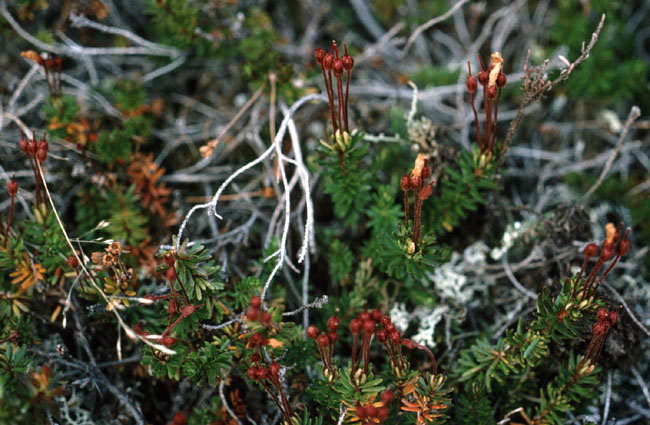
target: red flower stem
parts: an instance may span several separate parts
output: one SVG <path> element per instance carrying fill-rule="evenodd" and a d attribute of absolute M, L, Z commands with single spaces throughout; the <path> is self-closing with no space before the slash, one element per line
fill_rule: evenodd
<path fill-rule="evenodd" d="M 36 205 L 40 205 L 40 195 L 39 197 L 40 189 L 40 182 L 38 178 L 38 173 L 34 165 L 34 163 L 31 155 L 28 154 L 28 158 L 30 163 L 30 165 L 33 171 L 35 180 L 35 187 Z"/>
<path fill-rule="evenodd" d="M 470 93 L 470 97 L 474 118 L 479 146 L 480 148 L 482 145 L 481 135 L 478 116 L 477 111 L 475 105 L 475 97 L 474 93 Z"/>
<path fill-rule="evenodd" d="M 421 206 L 419 194 L 419 188 L 414 189 L 415 194 L 414 207 L 414 231 L 413 229 L 412 239 L 415 245 L 415 250 L 417 251 L 419 241 L 418 241 L 420 225 L 420 212 Z"/>
<path fill-rule="evenodd" d="M 581 269 L 575 281 L 575 283 L 572 289 L 571 294 L 569 300 L 573 299 L 574 293 L 575 295 L 575 290 L 580 281 L 581 277 L 586 269 L 586 265 L 588 261 L 588 259 L 585 255 Z"/>
<path fill-rule="evenodd" d="M 602 275 L 598 281 L 595 287 L 590 292 L 589 296 L 590 296 L 594 295 L 600 285 L 603 281 L 607 275 L 616 264 L 618 260 L 620 257 L 618 254 L 614 259 L 614 260 Z"/>
<path fill-rule="evenodd" d="M 334 116 L 333 95 L 332 89 L 328 81 L 327 75 L 326 75 L 324 66 L 323 66 L 321 62 L 321 67 L 327 93 L 330 109 L 334 131 L 335 132 L 336 132 Z"/>
<path fill-rule="evenodd" d="M 352 358 L 352 368 L 351 373 L 352 373 L 356 371 L 356 362 L 358 343 L 358 334 L 355 334 L 353 337 Z"/>
<path fill-rule="evenodd" d="M 587 293 L 588 292 L 589 292 L 592 285 L 596 277 L 598 272 L 602 266 L 603 262 L 601 258 L 599 258 L 596 264 L 592 269 L 585 282 L 583 293 L 581 299 L 582 300 L 584 299 Z"/>
<path fill-rule="evenodd" d="M 8 238 L 9 227 L 10 228 L 13 218 L 14 208 L 14 201 L 15 195 L 12 194 L 11 197 L 9 215 L 5 232 L 4 248 L 8 247 L 7 246 Z"/>
<path fill-rule="evenodd" d="M 183 284 L 181 281 L 174 264 L 174 266 L 171 267 L 173 267 L 175 276 L 177 281 L 178 281 L 187 304 L 190 304 L 189 297 L 188 297 Z M 172 286 L 173 288 L 173 283 Z"/>
<path fill-rule="evenodd" d="M 171 330 L 180 323 L 180 322 L 183 318 L 182 314 L 175 322 L 164 331 L 162 335 L 163 337 L 168 335 Z"/>
<path fill-rule="evenodd" d="M 486 145 L 487 140 L 485 140 L 489 138 L 489 117 L 487 116 L 488 112 L 487 113 L 488 108 L 487 101 L 487 87 L 483 85 L 483 100 L 484 112 L 486 115 L 486 121 L 484 125 L 484 133 L 485 137 L 484 138 L 481 142 L 480 148 L 480 152 L 483 153 L 485 152 L 487 146 Z"/>
<path fill-rule="evenodd" d="M 499 103 L 502 90 L 503 89 L 499 88 L 496 100 L 494 107 L 494 112 L 493 131 L 489 148 L 491 152 L 494 147 L 494 146 L 496 138 L 496 128 L 498 121 L 498 105 Z"/>
<path fill-rule="evenodd" d="M 405 223 L 407 230 L 409 226 L 409 200 L 408 189 L 404 191 L 404 201 L 405 219 Z"/>
<path fill-rule="evenodd" d="M 286 418 L 286 413 L 285 413 L 283 408 L 276 396 L 270 388 L 261 380 L 260 379 L 260 383 L 268 394 L 269 394 L 276 405 L 280 411 L 282 411 L 285 416 L 285 420 Z"/>
<path fill-rule="evenodd" d="M 416 345 L 418 348 L 423 350 L 426 351 L 429 356 L 431 361 L 432 361 L 434 373 L 435 376 L 437 373 L 437 363 L 433 354 L 429 348 L 423 345 L 417 344 L 419 345 Z"/>
<path fill-rule="evenodd" d="M 332 119 L 333 126 L 335 134 L 338 129 L 338 124 L 335 115 L 335 111 L 333 101 L 334 94 L 333 92 L 332 71 L 328 69 L 328 76 L 329 84 L 332 94 L 332 102 L 330 106 Z"/>
<path fill-rule="evenodd" d="M 338 110 L 339 128 L 343 127 L 342 126 L 342 113 L 344 101 L 344 97 L 342 83 L 342 78 L 339 74 L 339 76 L 336 76 L 337 83 L 338 103 Z"/>
<path fill-rule="evenodd" d="M 391 358 L 392 363 L 396 366 L 397 366 L 397 362 L 395 358 L 394 353 L 387 343 L 384 341 L 382 343 L 386 349 L 389 354 Z"/>
<path fill-rule="evenodd" d="M 347 70 L 346 83 L 345 95 L 344 108 L 344 118 L 345 130 L 348 134 L 349 133 L 348 112 L 348 101 L 349 87 L 351 75 L 351 70 Z"/>

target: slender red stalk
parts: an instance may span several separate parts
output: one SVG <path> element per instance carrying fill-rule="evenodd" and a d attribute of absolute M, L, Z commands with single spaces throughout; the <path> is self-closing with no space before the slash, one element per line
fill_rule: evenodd
<path fill-rule="evenodd" d="M 15 195 L 12 194 L 11 197 L 9 215 L 5 232 L 4 248 L 8 247 L 7 246 L 8 238 L 8 233 L 13 219 L 14 207 L 14 201 Z"/>

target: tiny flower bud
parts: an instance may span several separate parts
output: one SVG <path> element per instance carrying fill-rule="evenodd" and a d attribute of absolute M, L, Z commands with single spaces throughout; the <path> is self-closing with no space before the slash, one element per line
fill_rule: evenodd
<path fill-rule="evenodd" d="M 333 70 L 335 75 L 337 76 L 341 76 L 344 68 L 343 65 L 343 63 L 341 59 L 335 59 L 333 63 Z"/>
<path fill-rule="evenodd" d="M 487 95 L 488 99 L 494 99 L 494 98 L 496 95 L 496 86 L 489 86 L 487 89 Z"/>
<path fill-rule="evenodd" d="M 586 258 L 589 258 L 596 254 L 598 250 L 598 247 L 596 243 L 592 242 L 585 247 L 584 252 Z"/>
<path fill-rule="evenodd" d="M 433 184 L 430 184 L 425 186 L 420 189 L 420 196 L 421 200 L 426 200 L 432 193 L 432 188 Z"/>
<path fill-rule="evenodd" d="M 384 315 L 381 319 L 381 324 L 385 330 L 390 323 L 391 325 L 391 321 L 389 316 Z"/>
<path fill-rule="evenodd" d="M 610 312 L 609 313 L 609 321 L 611 325 L 613 325 L 617 322 L 619 315 L 620 314 L 616 311 L 612 311 Z"/>
<path fill-rule="evenodd" d="M 273 375 L 273 378 L 277 379 L 281 368 L 279 364 L 273 360 L 271 364 L 269 369 L 271 374 L 272 377 Z"/>
<path fill-rule="evenodd" d="M 381 329 L 376 332 L 377 339 L 382 343 L 386 341 L 387 337 L 387 333 L 385 330 Z"/>
<path fill-rule="evenodd" d="M 613 255 L 613 247 L 608 246 L 604 246 L 601 251 L 600 258 L 603 262 L 606 262 L 610 260 Z"/>
<path fill-rule="evenodd" d="M 316 48 L 315 51 L 315 58 L 318 64 L 322 64 L 324 58 L 326 54 L 323 48 Z"/>
<path fill-rule="evenodd" d="M 370 313 L 371 315 L 372 320 L 376 322 L 379 322 L 383 316 L 383 315 L 381 311 L 382 310 L 376 309 Z"/>
<path fill-rule="evenodd" d="M 480 83 L 484 86 L 488 83 L 489 79 L 489 75 L 487 71 L 486 71 L 483 70 L 478 73 L 478 78 Z"/>
<path fill-rule="evenodd" d="M 324 333 L 322 333 L 318 336 L 317 341 L 319 347 L 324 348 L 328 346 L 329 346 L 330 342 L 328 335 Z"/>
<path fill-rule="evenodd" d="M 173 338 L 169 336 L 164 336 L 161 340 L 161 342 L 164 346 L 169 347 L 174 344 L 176 340 Z"/>
<path fill-rule="evenodd" d="M 365 405 L 364 412 L 367 417 L 374 418 L 377 416 L 377 408 L 371 404 L 366 406 Z"/>
<path fill-rule="evenodd" d="M 37 146 L 37 150 L 43 149 L 47 151 L 49 148 L 48 141 L 47 143 L 46 136 L 46 132 L 45 134 L 44 132 L 43 137 L 40 142 L 38 142 Z"/>
<path fill-rule="evenodd" d="M 256 375 L 259 381 L 260 380 L 264 380 L 268 379 L 270 373 L 268 369 L 266 368 L 258 368 L 257 371 Z"/>
<path fill-rule="evenodd" d="M 246 316 L 248 320 L 253 321 L 257 321 L 257 320 L 259 317 L 259 311 L 257 308 L 249 307 L 246 312 Z"/>
<path fill-rule="evenodd" d="M 629 246 L 628 235 L 630 231 L 630 228 L 628 228 L 625 234 L 623 239 L 619 242 L 616 249 L 616 253 L 618 256 L 622 256 L 626 254 L 629 250 Z"/>
<path fill-rule="evenodd" d="M 358 318 L 363 322 L 364 322 L 371 319 L 370 313 L 369 313 L 366 311 L 360 314 L 359 314 Z"/>
<path fill-rule="evenodd" d="M 166 277 L 168 281 L 173 283 L 175 281 L 176 277 L 176 273 L 174 268 L 169 268 L 166 273 Z"/>
<path fill-rule="evenodd" d="M 18 186 L 16 182 L 15 181 L 15 176 L 13 176 L 11 181 L 8 183 L 7 188 L 8 192 L 11 197 L 13 197 L 16 195 L 18 188 Z"/>
<path fill-rule="evenodd" d="M 19 143 L 19 147 L 22 152 L 26 154 L 28 154 L 28 142 L 26 138 L 25 140 L 24 134 L 22 130 L 20 130 L 21 138 L 20 142 Z"/>
<path fill-rule="evenodd" d="M 350 71 L 351 71 L 354 65 L 354 59 L 346 53 L 342 58 L 342 63 L 345 70 Z"/>
<path fill-rule="evenodd" d="M 78 262 L 77 258 L 73 255 L 72 255 L 68 257 L 67 262 L 70 267 L 74 269 L 76 269 L 78 266 Z"/>
<path fill-rule="evenodd" d="M 333 332 L 337 330 L 340 324 L 338 317 L 334 316 L 333 316 L 329 318 L 327 324 L 328 329 Z"/>
<path fill-rule="evenodd" d="M 266 325 L 272 322 L 272 315 L 267 311 L 263 311 L 260 316 L 260 321 L 261 323 Z"/>
<path fill-rule="evenodd" d="M 312 339 L 316 339 L 318 336 L 319 331 L 317 327 L 314 325 L 310 325 L 307 329 L 306 334 L 307 332 L 308 337 Z"/>
<path fill-rule="evenodd" d="M 261 361 L 260 360 L 260 356 L 258 355 L 260 354 L 254 353 L 250 356 L 249 361 L 253 363 Z"/>
<path fill-rule="evenodd" d="M 378 410 L 378 412 L 377 416 L 381 421 L 385 421 L 388 417 L 390 414 L 390 410 L 389 408 L 385 406 L 381 406 Z"/>
<path fill-rule="evenodd" d="M 506 84 L 507 79 L 506 75 L 502 72 L 498 75 L 496 82 L 496 83 L 499 88 L 503 88 Z"/>
<path fill-rule="evenodd" d="M 374 321 L 369 319 L 369 320 L 364 321 L 363 326 L 364 332 L 368 334 L 370 334 L 374 333 L 375 327 L 375 323 Z"/>
<path fill-rule="evenodd" d="M 31 155 L 35 155 L 37 150 L 37 145 L 36 141 L 32 139 L 33 140 L 28 141 L 27 148 L 27 153 Z"/>
<path fill-rule="evenodd" d="M 399 332 L 395 330 L 394 330 L 390 332 L 389 336 L 392 343 L 397 345 L 401 343 L 401 336 Z"/>
<path fill-rule="evenodd" d="M 427 180 L 431 174 L 431 171 L 429 167 L 425 164 L 422 170 L 422 172 L 421 176 L 423 180 Z"/>
<path fill-rule="evenodd" d="M 609 324 L 608 323 L 608 322 L 599 322 L 593 325 L 593 337 L 602 336 L 606 331 L 605 323 Z"/>
<path fill-rule="evenodd" d="M 601 322 L 609 319 L 609 313 L 607 309 L 603 308 L 602 308 L 597 311 L 596 318 L 598 322 Z"/>
<path fill-rule="evenodd" d="M 328 333 L 328 337 L 331 344 L 333 344 L 338 340 L 338 336 L 336 332 L 334 331 L 332 331 Z"/>
<path fill-rule="evenodd" d="M 168 313 L 173 314 L 174 314 L 178 311 L 178 307 L 176 299 L 172 297 L 169 301 L 168 309 Z"/>
<path fill-rule="evenodd" d="M 401 178 L 401 187 L 403 191 L 408 191 L 410 186 L 410 179 L 408 175 L 403 175 Z"/>
<path fill-rule="evenodd" d="M 391 403 L 394 397 L 394 392 L 391 390 L 387 390 L 383 392 L 380 397 L 381 400 L 384 405 L 387 405 Z"/>
<path fill-rule="evenodd" d="M 249 305 L 254 308 L 258 309 L 260 308 L 262 304 L 262 300 L 260 296 L 252 296 L 250 300 Z"/>
<path fill-rule="evenodd" d="M 332 53 L 328 53 L 324 56 L 322 64 L 325 69 L 329 71 L 330 70 L 332 70 L 332 67 L 334 59 L 334 55 Z"/>
<path fill-rule="evenodd" d="M 358 335 L 358 334 L 360 331 L 362 324 L 361 320 L 357 319 L 353 319 L 350 323 L 350 330 L 353 335 Z"/>
<path fill-rule="evenodd" d="M 254 380 L 257 380 L 257 368 L 253 367 L 252 367 L 248 369 L 247 372 L 248 377 Z"/>
<path fill-rule="evenodd" d="M 47 150 L 43 149 L 38 149 L 36 153 L 36 157 L 39 162 L 42 163 L 46 160 L 47 156 Z"/>
<path fill-rule="evenodd" d="M 467 89 L 470 94 L 474 94 L 477 90 L 477 79 L 473 75 L 469 75 L 466 81 Z"/>
<path fill-rule="evenodd" d="M 363 419 L 366 417 L 365 412 L 365 410 L 363 406 L 360 405 L 355 408 L 355 415 L 361 419 Z"/>
<path fill-rule="evenodd" d="M 410 181 L 410 186 L 413 190 L 417 189 L 421 186 L 422 182 L 422 178 L 419 176 L 411 176 Z"/>

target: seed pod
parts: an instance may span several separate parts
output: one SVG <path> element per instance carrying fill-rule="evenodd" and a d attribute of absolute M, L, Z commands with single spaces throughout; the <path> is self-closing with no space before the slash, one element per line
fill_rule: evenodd
<path fill-rule="evenodd" d="M 506 75 L 502 72 L 498 75 L 496 82 L 496 83 L 499 88 L 503 88 L 506 85 L 507 79 Z"/>
<path fill-rule="evenodd" d="M 324 56 L 322 64 L 325 69 L 329 71 L 330 70 L 332 70 L 333 63 L 334 59 L 334 55 L 330 52 L 331 53 L 328 53 Z"/>
<path fill-rule="evenodd" d="M 375 309 L 370 313 L 371 315 L 372 320 L 376 321 L 374 322 L 379 322 L 383 316 L 383 314 L 380 309 Z"/>
<path fill-rule="evenodd" d="M 331 316 L 328 320 L 327 325 L 328 329 L 333 332 L 337 330 L 340 324 L 339 318 L 335 316 Z"/>
<path fill-rule="evenodd" d="M 395 330 L 391 331 L 393 332 L 390 332 L 389 336 L 392 343 L 397 345 L 401 343 L 401 336 L 399 332 Z"/>
<path fill-rule="evenodd" d="M 260 322 L 263 324 L 268 325 L 272 320 L 272 315 L 267 311 L 262 311 L 260 317 Z"/>
<path fill-rule="evenodd" d="M 366 311 L 365 311 L 360 314 L 359 314 L 358 318 L 363 322 L 364 322 L 371 319 L 370 313 L 369 313 Z"/>
<path fill-rule="evenodd" d="M 248 320 L 253 321 L 257 321 L 259 317 L 259 311 L 258 309 L 253 307 L 249 307 L 246 312 L 246 316 Z"/>
<path fill-rule="evenodd" d="M 333 344 L 338 340 L 338 336 L 336 332 L 334 331 L 332 331 L 328 333 L 328 337 L 331 344 Z"/>
<path fill-rule="evenodd" d="M 385 421 L 388 417 L 390 414 L 390 410 L 389 408 L 385 406 L 380 406 L 382 407 L 379 407 L 377 416 L 381 421 Z"/>
<path fill-rule="evenodd" d="M 629 248 L 629 244 L 628 237 L 630 230 L 630 228 L 628 228 L 625 234 L 623 239 L 618 243 L 617 247 L 616 252 L 618 256 L 622 256 L 626 254 L 628 252 Z"/>
<path fill-rule="evenodd" d="M 408 191 L 410 186 L 410 180 L 409 176 L 405 174 L 401 178 L 401 187 L 403 191 Z"/>
<path fill-rule="evenodd" d="M 613 325 L 617 322 L 619 315 L 620 314 L 616 311 L 612 311 L 610 312 L 609 313 L 609 321 L 611 325 Z"/>
<path fill-rule="evenodd" d="M 469 75 L 466 81 L 467 89 L 470 94 L 474 94 L 477 90 L 477 79 L 473 75 Z"/>
<path fill-rule="evenodd" d="M 361 419 L 365 419 L 366 418 L 365 411 L 364 407 L 360 405 L 355 408 L 355 415 Z"/>
<path fill-rule="evenodd" d="M 417 346 L 415 342 L 409 339 L 404 339 L 403 338 L 402 343 L 405 347 L 409 349 L 413 349 L 417 348 Z"/>
<path fill-rule="evenodd" d="M 13 176 L 11 181 L 8 183 L 7 188 L 8 192 L 11 197 L 13 197 L 16 195 L 18 188 L 18 186 L 16 182 L 15 181 L 15 176 Z"/>
<path fill-rule="evenodd" d="M 381 319 L 381 325 L 386 329 L 388 325 L 392 324 L 391 323 L 390 317 L 385 315 Z"/>
<path fill-rule="evenodd" d="M 487 71 L 483 70 L 478 73 L 478 78 L 480 83 L 484 86 L 488 83 L 489 79 L 489 75 Z"/>
<path fill-rule="evenodd" d="M 252 296 L 250 300 L 249 305 L 254 308 L 258 309 L 260 308 L 262 304 L 262 300 L 261 297 L 256 295 L 257 296 Z"/>
<path fill-rule="evenodd" d="M 431 184 L 424 186 L 420 191 L 420 196 L 421 200 L 426 200 L 432 193 L 432 188 L 433 184 Z"/>
<path fill-rule="evenodd" d="M 48 141 L 47 143 L 46 136 L 46 132 L 45 134 L 44 132 L 43 137 L 38 143 L 37 146 L 37 150 L 43 149 L 47 151 L 49 148 Z"/>
<path fill-rule="evenodd" d="M 334 60 L 333 65 L 333 70 L 335 75 L 337 76 L 341 76 L 344 68 L 342 60 L 337 58 L 337 59 Z"/>
<path fill-rule="evenodd" d="M 68 265 L 74 269 L 76 269 L 78 266 L 78 262 L 77 258 L 73 255 L 72 255 L 68 257 L 67 261 Z"/>
<path fill-rule="evenodd" d="M 328 346 L 329 346 L 330 342 L 328 335 L 324 333 L 322 333 L 318 336 L 317 341 L 319 347 L 324 348 Z"/>
<path fill-rule="evenodd" d="M 609 313 L 607 309 L 603 308 L 602 308 L 597 311 L 596 318 L 598 322 L 601 322 L 609 319 Z"/>
<path fill-rule="evenodd" d="M 36 155 L 37 160 L 41 163 L 42 163 L 46 160 L 47 156 L 47 150 L 43 149 L 38 149 Z"/>
<path fill-rule="evenodd" d="M 488 99 L 494 99 L 496 95 L 496 86 L 489 86 L 487 89 L 487 95 Z"/>
<path fill-rule="evenodd" d="M 175 263 L 175 259 L 173 255 L 170 253 L 166 255 L 165 254 L 164 260 L 167 265 L 171 268 L 173 268 Z"/>
<path fill-rule="evenodd" d="M 269 368 L 272 377 L 276 379 L 277 379 L 279 375 L 281 368 L 279 364 L 273 360 Z"/>
<path fill-rule="evenodd" d="M 253 363 L 261 361 L 260 360 L 260 356 L 258 355 L 260 354 L 254 353 L 250 356 L 249 361 Z"/>
<path fill-rule="evenodd" d="M 377 339 L 382 343 L 386 341 L 387 337 L 387 333 L 385 330 L 381 329 L 376 332 Z"/>
<path fill-rule="evenodd" d="M 603 262 L 606 262 L 610 260 L 613 255 L 613 247 L 608 246 L 604 246 L 601 251 L 600 258 Z"/>
<path fill-rule="evenodd" d="M 351 71 L 354 65 L 354 59 L 346 53 L 342 58 L 342 63 L 345 70 L 350 71 Z"/>
<path fill-rule="evenodd" d="M 364 321 L 363 325 L 364 333 L 371 334 L 373 334 L 375 329 L 375 323 L 373 320 L 369 319 L 369 320 Z"/>
<path fill-rule="evenodd" d="M 253 367 L 252 367 L 248 369 L 247 372 L 248 377 L 254 380 L 257 380 L 257 368 Z"/>
<path fill-rule="evenodd" d="M 258 380 L 265 380 L 269 378 L 270 373 L 268 369 L 266 368 L 258 368 L 256 373 Z"/>
<path fill-rule="evenodd" d="M 175 339 L 169 336 L 166 336 L 162 338 L 161 342 L 164 346 L 169 347 L 174 344 L 175 340 Z"/>
<path fill-rule="evenodd" d="M 410 179 L 410 188 L 414 190 L 419 188 L 422 183 L 422 178 L 419 176 L 411 176 Z"/>
<path fill-rule="evenodd" d="M 425 164 L 422 170 L 421 176 L 423 180 L 427 180 L 431 174 L 430 168 Z"/>
<path fill-rule="evenodd" d="M 28 143 L 27 139 L 25 139 L 22 129 L 20 130 L 21 138 L 21 139 L 19 143 L 19 147 L 22 152 L 26 154 L 28 154 Z"/>
<path fill-rule="evenodd" d="M 365 406 L 364 410 L 367 417 L 374 418 L 377 416 L 377 408 L 371 404 Z"/>
<path fill-rule="evenodd" d="M 168 281 L 173 283 L 175 281 L 176 277 L 176 273 L 174 268 L 169 268 L 166 273 L 166 277 Z"/>
<path fill-rule="evenodd" d="M 584 250 L 584 254 L 586 258 L 589 258 L 596 254 L 598 250 L 598 246 L 596 243 L 592 242 L 588 244 L 587 245 Z"/>
<path fill-rule="evenodd" d="M 31 155 L 35 155 L 37 150 L 37 145 L 36 141 L 32 139 L 33 140 L 29 140 L 27 144 L 27 153 Z"/>
<path fill-rule="evenodd" d="M 323 48 L 316 48 L 315 51 L 315 58 L 318 64 L 322 64 L 324 58 L 326 54 Z"/>
<path fill-rule="evenodd" d="M 319 331 L 317 327 L 314 325 L 310 325 L 307 329 L 307 331 L 306 332 L 308 337 L 312 339 L 316 339 L 318 336 Z"/>
<path fill-rule="evenodd" d="M 380 398 L 383 404 L 386 405 L 390 404 L 392 401 L 394 397 L 394 392 L 391 390 L 387 390 L 382 393 Z"/>
<path fill-rule="evenodd" d="M 352 319 L 349 326 L 350 326 L 350 330 L 353 335 L 358 335 L 361 329 L 362 325 L 362 324 L 361 320 L 354 318 L 356 319 Z"/>

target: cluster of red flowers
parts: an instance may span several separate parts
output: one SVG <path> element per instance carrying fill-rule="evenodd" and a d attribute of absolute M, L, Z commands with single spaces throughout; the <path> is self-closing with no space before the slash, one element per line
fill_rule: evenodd
<path fill-rule="evenodd" d="M 432 194 L 434 181 L 424 184 L 429 178 L 431 173 L 427 163 L 426 155 L 419 154 L 415 161 L 415 165 L 412 171 L 402 176 L 401 181 L 401 188 L 404 193 L 405 227 L 409 228 L 409 190 L 413 190 L 415 198 L 414 201 L 414 208 L 413 227 L 411 237 L 413 243 L 412 250 L 409 246 L 409 253 L 416 252 L 419 244 L 421 229 L 421 210 L 423 201 L 427 199 Z"/>
<path fill-rule="evenodd" d="M 629 245 L 628 236 L 630 232 L 630 228 L 627 229 L 622 240 L 619 241 L 622 222 L 616 229 L 612 223 L 606 224 L 606 237 L 601 246 L 600 254 L 597 261 L 584 281 L 581 300 L 588 299 L 594 295 L 596 291 L 607 275 L 613 268 L 621 257 L 626 254 L 629 249 Z M 580 280 L 586 268 L 589 259 L 598 253 L 598 245 L 592 242 L 587 245 L 584 250 L 584 259 L 581 270 L 575 282 L 571 296 L 572 299 L 575 292 L 575 288 L 580 284 Z M 601 268 L 606 263 L 615 255 L 616 254 L 613 261 L 597 281 L 596 279 Z"/>
<path fill-rule="evenodd" d="M 316 48 L 314 53 L 316 61 L 321 67 L 322 72 L 328 97 L 334 135 L 340 129 L 344 128 L 345 132 L 349 133 L 348 113 L 348 98 L 350 77 L 354 64 L 354 59 L 348 54 L 346 45 L 344 45 L 345 53 L 342 57 L 339 57 L 339 52 L 335 41 L 332 41 L 331 50 L 327 54 L 323 48 Z M 338 109 L 334 108 L 334 87 L 332 79 L 332 71 L 336 79 L 338 103 Z M 345 92 L 343 90 L 343 86 L 342 82 L 344 69 L 347 72 Z"/>
<path fill-rule="evenodd" d="M 466 82 L 467 88 L 470 95 L 471 103 L 474 115 L 478 141 L 481 153 L 491 153 L 495 144 L 496 132 L 496 126 L 498 118 L 498 105 L 500 98 L 502 89 L 506 84 L 507 77 L 502 71 L 503 59 L 498 51 L 492 54 L 490 66 L 486 71 L 479 55 L 479 61 L 481 70 L 478 74 L 478 81 L 483 87 L 483 102 L 485 117 L 485 124 L 483 136 L 481 134 L 478 115 L 474 102 L 475 94 L 478 87 L 477 78 L 472 75 L 470 63 L 468 62 L 469 75 Z"/>
<path fill-rule="evenodd" d="M 434 355 L 428 348 L 409 339 L 403 338 L 400 332 L 396 329 L 389 316 L 383 314 L 381 310 L 377 309 L 368 312 L 367 308 L 350 321 L 349 328 L 353 337 L 351 375 L 360 371 L 363 362 L 363 373 L 367 373 L 370 359 L 370 347 L 373 335 L 383 345 L 390 357 L 392 368 L 399 374 L 405 370 L 407 365 L 402 354 L 402 346 L 408 349 L 421 349 L 426 351 L 432 362 L 435 375 L 437 371 L 437 366 Z M 320 352 L 324 367 L 328 376 L 335 376 L 335 370 L 332 363 L 332 354 L 334 342 L 338 339 L 337 331 L 340 322 L 337 316 L 331 316 L 328 321 L 329 333 L 320 332 L 315 325 L 308 326 L 307 335 L 316 341 Z"/>
<path fill-rule="evenodd" d="M 340 325 L 340 321 L 337 316 L 331 316 L 328 320 L 327 324 L 328 332 L 324 332 L 320 333 L 318 329 L 315 325 L 310 325 L 306 331 L 308 336 L 316 341 L 324 368 L 328 377 L 334 378 L 336 373 L 332 363 L 333 344 L 338 340 L 338 336 L 337 332 Z"/>
<path fill-rule="evenodd" d="M 35 133 L 33 130 L 31 140 L 25 138 L 24 134 L 21 129 L 21 138 L 19 145 L 20 150 L 28 156 L 34 175 L 36 187 L 35 191 L 36 197 L 36 204 L 40 204 L 42 198 L 44 200 L 44 194 L 42 197 L 41 192 L 44 191 L 42 177 L 39 171 L 39 168 L 36 162 L 43 163 L 47 158 L 49 147 L 46 137 L 46 133 L 44 133 L 42 139 L 38 143 L 35 137 Z"/>
<path fill-rule="evenodd" d="M 258 332 L 253 332 L 248 339 L 248 347 L 253 349 L 254 353 L 249 358 L 250 365 L 247 371 L 247 376 L 254 381 L 258 382 L 270 396 L 282 413 L 287 423 L 291 423 L 292 411 L 291 406 L 286 396 L 280 380 L 281 367 L 271 356 L 271 363 L 265 364 L 262 360 L 266 358 L 263 347 L 269 344 L 270 340 Z M 249 302 L 249 307 L 246 313 L 247 318 L 252 321 L 259 321 L 263 326 L 268 327 L 274 326 L 271 315 L 268 311 L 262 309 L 262 300 L 260 296 L 252 296 Z M 273 391 L 273 386 L 276 391 Z"/>
<path fill-rule="evenodd" d="M 387 420 L 391 410 L 388 407 L 394 398 L 394 394 L 392 390 L 386 390 L 381 394 L 379 403 L 369 403 L 365 405 L 358 404 L 355 410 L 355 414 L 360 420 L 362 425 L 367 425 L 379 423 L 382 423 Z"/>
<path fill-rule="evenodd" d="M 615 324 L 618 319 L 618 311 L 608 311 L 605 307 L 598 310 L 596 315 L 597 323 L 594 324 L 592 334 L 592 339 L 587 348 L 583 361 L 588 360 L 593 364 L 596 362 L 603 348 L 604 341 L 611 326 Z"/>

